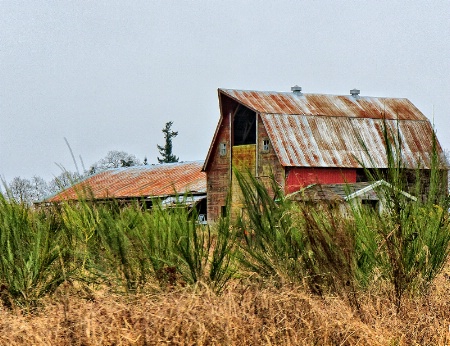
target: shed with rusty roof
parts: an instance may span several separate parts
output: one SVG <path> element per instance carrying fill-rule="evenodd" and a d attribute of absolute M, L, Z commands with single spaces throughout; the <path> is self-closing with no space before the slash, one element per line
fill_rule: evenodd
<path fill-rule="evenodd" d="M 402 160 L 406 168 L 430 170 L 432 163 L 434 131 L 428 119 L 408 100 L 404 98 L 372 97 L 358 95 L 360 90 L 352 89 L 349 95 L 303 94 L 300 87 L 294 86 L 291 92 L 276 92 L 218 89 L 220 118 L 202 170 L 207 173 L 208 215 L 210 220 L 216 219 L 224 211 L 227 194 L 231 188 L 233 205 L 239 205 L 239 190 L 233 177 L 232 168 L 247 169 L 262 180 L 272 175 L 288 194 L 311 184 L 325 184 L 354 183 L 368 180 L 363 168 L 376 169 L 388 169 L 388 162 L 385 152 L 385 130 L 401 137 L 401 150 Z M 440 145 L 436 141 L 437 153 L 443 153 Z"/>
<path fill-rule="evenodd" d="M 203 161 L 194 161 L 190 162 L 185 162 L 127 167 L 106 170 L 88 177 L 82 181 L 45 200 L 46 203 L 55 203 L 63 201 L 77 200 L 81 197 L 98 201 L 102 201 L 114 199 L 123 202 L 128 202 L 134 200 L 138 200 L 150 205 L 154 198 L 160 198 L 163 202 L 170 197 L 186 194 L 190 196 L 189 205 L 198 204 L 200 208 L 200 212 L 206 214 L 206 174 L 202 171 Z"/>

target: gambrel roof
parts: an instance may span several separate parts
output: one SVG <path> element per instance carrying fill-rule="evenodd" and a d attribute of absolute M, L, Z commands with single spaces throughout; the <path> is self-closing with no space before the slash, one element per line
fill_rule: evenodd
<path fill-rule="evenodd" d="M 388 164 L 385 153 L 384 126 L 388 133 L 398 134 L 401 139 L 402 160 L 407 168 L 430 168 L 433 149 L 434 131 L 428 119 L 408 100 L 404 98 L 373 97 L 345 95 L 306 94 L 291 92 L 273 92 L 218 89 L 219 99 L 225 97 L 231 99 L 261 115 L 262 120 L 274 150 L 282 166 L 289 167 L 315 167 L 360 168 L 362 162 L 366 168 L 386 168 Z M 438 153 L 443 153 L 440 145 L 436 142 Z M 209 152 L 204 168 L 205 170 L 210 154 Z M 223 117 L 222 113 L 219 127 Z"/>

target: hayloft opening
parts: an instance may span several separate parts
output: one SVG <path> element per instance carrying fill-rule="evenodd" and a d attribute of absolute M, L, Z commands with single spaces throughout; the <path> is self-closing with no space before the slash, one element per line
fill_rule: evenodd
<path fill-rule="evenodd" d="M 256 144 L 256 113 L 248 108 L 240 105 L 234 117 L 233 124 L 233 145 L 235 146 L 251 144 Z"/>

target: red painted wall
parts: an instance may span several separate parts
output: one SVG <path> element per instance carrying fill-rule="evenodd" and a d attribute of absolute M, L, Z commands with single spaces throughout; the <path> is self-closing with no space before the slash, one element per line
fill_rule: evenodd
<path fill-rule="evenodd" d="M 301 188 L 313 184 L 327 184 L 348 183 L 352 183 L 356 182 L 356 169 L 323 168 L 301 168 L 294 167 L 287 169 L 285 190 L 287 194 L 297 191 Z"/>

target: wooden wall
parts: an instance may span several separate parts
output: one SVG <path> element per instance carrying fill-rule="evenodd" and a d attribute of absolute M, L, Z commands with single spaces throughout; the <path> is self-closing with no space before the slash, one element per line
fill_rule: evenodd
<path fill-rule="evenodd" d="M 265 151 L 263 149 L 263 139 L 269 139 L 268 135 L 260 116 L 258 114 L 257 141 L 258 152 L 257 155 L 257 176 L 261 181 L 265 183 L 266 187 L 271 191 L 271 177 L 274 177 L 278 185 L 283 189 L 285 185 L 285 171 L 284 167 L 280 164 L 279 160 L 273 148 L 272 144 L 269 140 L 269 150 Z"/>
<path fill-rule="evenodd" d="M 229 113 L 224 115 L 220 128 L 218 128 L 217 137 L 212 149 L 209 163 L 207 169 L 207 213 L 208 221 L 216 221 L 221 214 L 221 208 L 226 205 L 227 196 L 229 189 L 229 185 L 231 180 L 230 175 L 230 161 L 231 157 L 230 134 L 230 129 L 229 125 L 230 119 Z M 226 155 L 221 156 L 219 152 L 219 143 L 226 143 Z"/>

